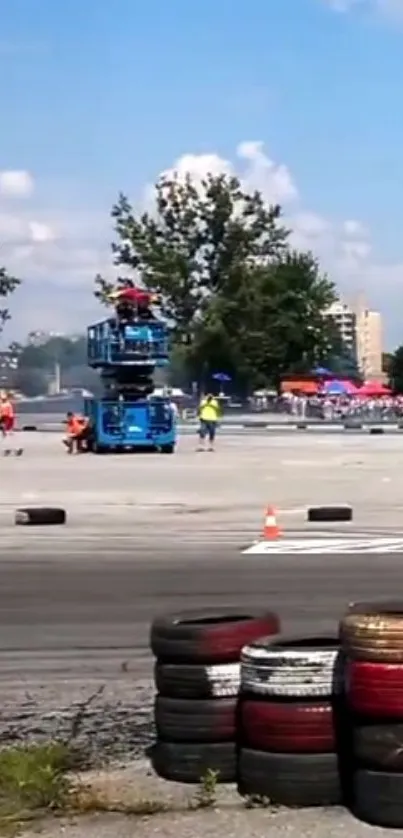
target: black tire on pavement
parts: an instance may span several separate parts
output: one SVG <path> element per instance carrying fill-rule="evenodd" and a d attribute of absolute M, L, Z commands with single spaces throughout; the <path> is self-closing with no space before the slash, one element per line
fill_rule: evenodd
<path fill-rule="evenodd" d="M 38 430 L 37 426 L 33 425 L 23 425 L 22 427 L 22 431 L 30 432 L 34 432 L 38 431 Z"/>
<path fill-rule="evenodd" d="M 240 753 L 238 769 L 238 792 L 244 796 L 257 796 L 266 798 L 274 804 L 289 806 L 308 807 L 338 805 L 343 801 L 339 778 L 337 754 L 278 754 L 242 749 Z"/>
<path fill-rule="evenodd" d="M 66 512 L 63 508 L 30 507 L 17 509 L 15 513 L 15 524 L 24 526 L 45 525 L 60 525 L 66 523 Z"/>
<path fill-rule="evenodd" d="M 371 427 L 369 430 L 370 435 L 380 435 L 384 434 L 384 428 L 382 427 Z"/>
<path fill-rule="evenodd" d="M 403 724 L 386 722 L 381 724 L 362 724 L 355 721 L 353 725 L 353 753 L 355 763 L 364 768 L 390 772 L 390 773 L 399 772 L 403 774 Z"/>
<path fill-rule="evenodd" d="M 346 505 L 344 506 L 327 506 L 309 507 L 307 517 L 309 522 L 338 522 L 351 521 L 353 518 L 353 509 Z"/>
<path fill-rule="evenodd" d="M 403 829 L 403 774 L 397 774 L 360 769 L 355 772 L 353 779 L 353 813 L 360 819 L 372 825 L 381 827 Z"/>
<path fill-rule="evenodd" d="M 157 737 L 165 741 L 195 743 L 216 743 L 230 741 L 235 742 L 236 736 L 237 698 L 226 699 L 196 700 L 176 699 L 157 696 L 154 705 L 154 714 Z"/>
<path fill-rule="evenodd" d="M 166 780 L 191 784 L 199 784 L 209 770 L 217 772 L 217 783 L 230 783 L 236 781 L 236 745 L 232 743 L 197 744 L 181 743 L 170 743 L 159 741 L 151 748 L 150 758 L 152 766 L 157 775 Z"/>
<path fill-rule="evenodd" d="M 230 697 L 238 696 L 240 681 L 240 667 L 239 663 L 218 665 L 188 664 L 167 664 L 156 662 L 154 669 L 154 679 L 157 691 L 162 696 L 183 699 L 202 699 Z"/>
<path fill-rule="evenodd" d="M 241 649 L 244 645 L 259 636 L 277 634 L 280 627 L 279 620 L 276 614 L 260 610 L 256 612 L 225 607 L 217 609 L 204 609 L 159 617 L 154 620 L 151 627 L 150 644 L 152 652 L 157 659 L 169 663 L 209 663 L 213 664 L 239 662 Z"/>

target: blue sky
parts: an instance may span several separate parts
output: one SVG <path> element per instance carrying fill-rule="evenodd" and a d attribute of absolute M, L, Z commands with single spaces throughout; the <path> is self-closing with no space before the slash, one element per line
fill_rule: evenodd
<path fill-rule="evenodd" d="M 93 271 L 108 267 L 109 209 L 119 189 L 140 202 L 146 186 L 184 155 L 192 155 L 190 166 L 197 172 L 226 159 L 248 182 L 261 185 L 268 198 L 279 198 L 295 230 L 296 243 L 313 247 L 345 293 L 365 291 L 370 305 L 381 308 L 386 324 L 386 344 L 403 341 L 399 310 L 402 293 L 403 137 L 400 97 L 403 74 L 403 3 L 399 0 L 345 0 L 343 11 L 331 0 L 208 0 L 194 5 L 185 0 L 149 1 L 70 0 L 67 4 L 46 0 L 0 0 L 0 93 L 3 115 L 0 139 L 0 172 L 30 173 L 32 190 L 14 190 L 0 174 L 0 262 L 17 270 L 27 281 L 13 304 L 14 325 L 6 335 L 41 326 L 72 329 L 96 314 L 91 295 Z M 246 141 L 260 142 L 259 150 L 237 159 L 237 146 Z"/>

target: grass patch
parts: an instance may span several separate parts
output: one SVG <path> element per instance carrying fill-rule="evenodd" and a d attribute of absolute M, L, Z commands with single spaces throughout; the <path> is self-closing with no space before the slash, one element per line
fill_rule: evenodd
<path fill-rule="evenodd" d="M 40 814 L 64 809 L 69 805 L 70 783 L 67 774 L 71 767 L 69 748 L 64 744 L 55 744 L 15 747 L 0 751 L 0 835 L 13 834 L 13 827 Z"/>

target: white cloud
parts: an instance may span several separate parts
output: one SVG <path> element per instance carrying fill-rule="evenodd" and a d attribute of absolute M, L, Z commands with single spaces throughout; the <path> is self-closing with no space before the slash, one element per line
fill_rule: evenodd
<path fill-rule="evenodd" d="M 362 11 L 375 14 L 391 20 L 399 21 L 403 21 L 403 0 L 322 0 L 331 10 L 340 13 L 346 13 L 354 11 Z"/>
<path fill-rule="evenodd" d="M 362 223 L 356 220 L 347 220 L 343 222 L 342 228 L 345 235 L 352 238 L 365 238 L 368 236 L 368 232 Z"/>
<path fill-rule="evenodd" d="M 295 200 L 299 195 L 288 168 L 284 164 L 277 165 L 267 156 L 264 150 L 264 143 L 260 141 L 244 141 L 239 144 L 236 150 L 236 157 L 245 164 L 240 167 L 214 153 L 196 155 L 192 154 L 184 154 L 174 162 L 173 166 L 161 173 L 162 177 L 175 175 L 180 179 L 190 174 L 195 183 L 200 183 L 209 172 L 214 175 L 223 174 L 239 174 L 246 188 L 250 190 L 259 189 L 269 203 L 287 203 Z M 153 194 L 153 187 L 147 186 L 145 195 L 149 199 Z"/>
<path fill-rule="evenodd" d="M 32 177 L 29 172 L 22 170 L 8 170 L 0 171 L 0 194 L 5 197 L 18 198 L 26 198 L 31 196 L 34 190 L 34 182 Z"/>
<path fill-rule="evenodd" d="M 28 222 L 28 227 L 30 234 L 32 242 L 37 243 L 47 243 L 55 241 L 56 237 L 56 232 L 47 224 L 35 221 Z"/>

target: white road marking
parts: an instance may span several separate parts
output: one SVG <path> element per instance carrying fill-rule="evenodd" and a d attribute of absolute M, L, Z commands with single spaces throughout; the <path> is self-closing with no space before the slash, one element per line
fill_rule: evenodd
<path fill-rule="evenodd" d="M 328 538 L 306 539 L 280 539 L 276 541 L 266 541 L 255 544 L 243 551 L 244 554 L 252 554 L 256 555 L 297 553 L 302 554 L 323 554 L 342 553 L 346 554 L 369 553 L 403 553 L 403 537 L 383 538 L 374 537 L 358 538 L 343 538 L 336 539 Z"/>

